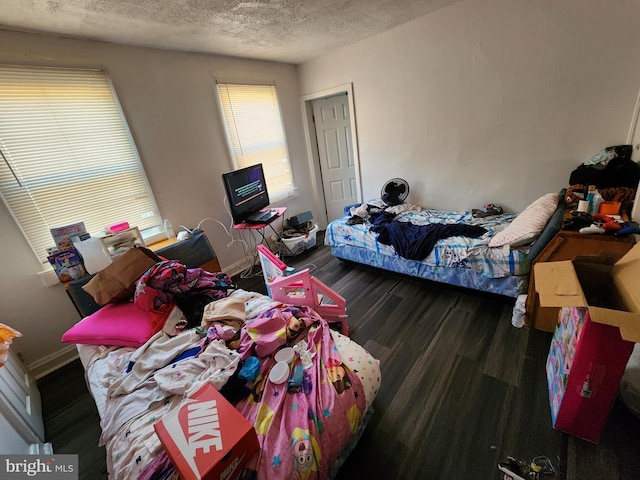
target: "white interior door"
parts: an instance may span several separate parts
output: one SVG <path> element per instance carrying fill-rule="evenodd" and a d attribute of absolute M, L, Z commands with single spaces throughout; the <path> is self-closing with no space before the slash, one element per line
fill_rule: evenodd
<path fill-rule="evenodd" d="M 9 454 L 45 454 L 51 446 L 44 443 L 45 435 L 42 415 L 40 394 L 36 383 L 30 375 L 19 358 L 10 351 L 5 365 L 0 368 L 0 433 L 0 453 Z"/>
<path fill-rule="evenodd" d="M 349 104 L 347 94 L 341 94 L 325 98 L 316 99 L 312 101 L 321 173 L 328 222 L 333 220 L 343 215 L 343 209 L 345 205 L 356 203 L 358 194 L 352 142 L 351 126 Z"/>

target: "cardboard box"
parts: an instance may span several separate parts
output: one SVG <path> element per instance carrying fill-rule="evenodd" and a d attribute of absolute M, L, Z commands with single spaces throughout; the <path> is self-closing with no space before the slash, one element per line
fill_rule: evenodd
<path fill-rule="evenodd" d="M 605 255 L 590 257 L 579 257 L 571 261 L 541 263 L 534 266 L 536 289 L 540 296 L 540 304 L 544 307 L 562 307 L 547 360 L 546 368 L 553 427 L 597 444 L 618 388 L 619 383 L 635 342 L 640 342 L 640 290 L 632 288 L 640 272 L 640 244 L 636 246 L 616 262 Z"/>
<path fill-rule="evenodd" d="M 154 425 L 157 434 L 183 480 L 236 480 L 242 472 L 244 466 L 260 448 L 253 426 L 211 385 L 206 385 L 184 402 L 176 409 Z"/>
<path fill-rule="evenodd" d="M 539 295 L 541 307 L 548 307 L 558 309 L 566 306 L 585 307 L 589 309 L 591 321 L 617 327 L 623 339 L 632 342 L 640 342 L 640 290 L 637 285 L 640 274 L 640 244 L 637 244 L 618 261 L 607 255 L 577 257 L 571 261 L 547 262 L 534 264 L 536 290 Z"/>
<path fill-rule="evenodd" d="M 98 305 L 104 305 L 108 303 L 114 303 L 126 300 L 132 296 L 135 290 L 135 283 L 147 270 L 161 260 L 155 253 L 148 249 L 143 247 L 133 247 L 127 251 L 102 270 L 95 275 L 83 288 L 88 293 L 92 295 Z"/>
<path fill-rule="evenodd" d="M 584 307 L 562 307 L 559 324 L 554 334 L 546 366 L 552 422 L 553 427 L 588 441 L 597 443 L 606 421 L 617 391 L 634 343 L 621 339 L 619 328 L 591 321 L 589 308 Z"/>

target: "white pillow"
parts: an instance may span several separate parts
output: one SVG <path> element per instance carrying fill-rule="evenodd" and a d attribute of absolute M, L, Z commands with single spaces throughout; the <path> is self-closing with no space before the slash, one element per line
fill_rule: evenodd
<path fill-rule="evenodd" d="M 533 241 L 539 236 L 557 207 L 560 198 L 559 194 L 550 193 L 539 198 L 531 204 L 521 213 L 503 230 L 495 235 L 489 242 L 489 247 L 499 247 L 507 244 L 512 247 L 524 245 Z"/>
<path fill-rule="evenodd" d="M 366 409 L 368 410 L 376 396 L 380 388 L 381 380 L 380 361 L 374 357 L 360 345 L 353 341 L 348 337 L 330 328 L 331 335 L 343 363 L 359 377 L 363 386 L 366 403 Z"/>

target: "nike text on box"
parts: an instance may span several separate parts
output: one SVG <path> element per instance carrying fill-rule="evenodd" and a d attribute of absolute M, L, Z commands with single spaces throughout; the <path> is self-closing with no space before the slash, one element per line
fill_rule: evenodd
<path fill-rule="evenodd" d="M 184 480 L 237 480 L 244 466 L 259 448 L 257 437 L 253 427 L 212 385 L 206 385 L 184 402 L 180 406 L 154 425 L 157 434 L 174 464 Z"/>

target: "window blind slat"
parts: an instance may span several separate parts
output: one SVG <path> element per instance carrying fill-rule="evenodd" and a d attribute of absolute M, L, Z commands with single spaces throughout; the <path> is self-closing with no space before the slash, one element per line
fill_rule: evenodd
<path fill-rule="evenodd" d="M 157 226 L 161 221 L 156 204 L 123 114 L 107 74 L 103 71 L 13 66 L 0 66 L 0 150 L 5 157 L 0 156 L 0 193 L 39 259 L 46 263 L 46 248 L 52 246 L 51 228 L 82 221 L 91 234 L 99 233 L 108 224 L 125 221 L 142 229 Z"/>
<path fill-rule="evenodd" d="M 283 200 L 294 192 L 294 185 L 280 110 L 275 85 L 250 85 L 218 84 L 218 93 L 230 151 L 236 169 L 262 163 L 271 201 Z"/>

